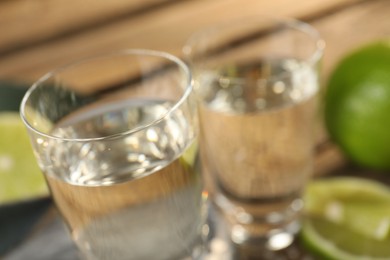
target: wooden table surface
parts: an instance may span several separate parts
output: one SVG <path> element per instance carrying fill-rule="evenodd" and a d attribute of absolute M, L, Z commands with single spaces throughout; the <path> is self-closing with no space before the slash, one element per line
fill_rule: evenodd
<path fill-rule="evenodd" d="M 0 82 L 9 82 L 28 86 L 49 70 L 80 58 L 114 50 L 129 48 L 146 48 L 170 52 L 181 57 L 183 46 L 190 35 L 196 31 L 216 23 L 247 15 L 267 15 L 291 17 L 305 21 L 317 28 L 327 44 L 321 71 L 324 86 L 330 73 L 339 59 L 349 51 L 365 43 L 390 35 L 390 0 L 384 0 L 238 0 L 113 0 L 107 1 L 85 0 L 1 0 L 0 5 Z M 56 213 L 49 203 L 39 205 L 45 209 L 41 215 L 33 221 L 30 228 L 24 233 L 25 237 L 8 252 L 4 259 L 55 259 L 76 259 L 77 255 Z M 318 137 L 316 168 L 316 175 L 326 174 L 349 164 L 323 131 Z M 32 213 L 20 211 L 20 216 L 31 217 Z M 290 259 L 286 255 L 277 259 Z M 292 259 L 304 259 L 302 255 Z M 50 245 L 44 244 L 52 240 Z"/>

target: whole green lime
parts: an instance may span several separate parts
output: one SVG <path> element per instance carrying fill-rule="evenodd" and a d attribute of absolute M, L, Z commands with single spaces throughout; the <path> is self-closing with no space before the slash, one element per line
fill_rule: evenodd
<path fill-rule="evenodd" d="M 388 38 L 359 48 L 342 59 L 333 72 L 328 83 L 327 90 L 325 97 L 325 119 L 326 125 L 331 137 L 341 148 L 348 157 L 358 165 L 381 170 L 390 169 L 390 38 Z"/>

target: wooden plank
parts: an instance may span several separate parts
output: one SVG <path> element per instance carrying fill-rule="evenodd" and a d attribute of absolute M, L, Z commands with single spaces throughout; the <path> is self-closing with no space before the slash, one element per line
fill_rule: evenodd
<path fill-rule="evenodd" d="M 357 0 L 301 0 L 298 6 L 295 1 L 287 0 L 277 0 L 273 1 L 263 0 L 216 0 L 212 1 L 204 0 L 195 0 L 191 1 L 180 1 L 173 5 L 146 13 L 141 16 L 134 16 L 114 24 L 109 24 L 84 33 L 53 41 L 12 55 L 0 57 L 0 77 L 16 78 L 30 82 L 35 80 L 45 72 L 70 61 L 78 58 L 116 49 L 131 48 L 148 48 L 167 51 L 176 54 L 181 54 L 181 49 L 186 40 L 193 32 L 217 22 L 232 19 L 244 15 L 272 14 L 278 16 L 305 17 L 335 9 L 341 6 L 361 2 Z"/>
<path fill-rule="evenodd" d="M 335 13 L 322 19 L 313 20 L 313 25 L 317 28 L 326 42 L 327 46 L 323 60 L 322 76 L 325 81 L 328 78 L 329 74 L 342 56 L 356 48 L 366 43 L 387 37 L 390 37 L 390 1 L 386 0 L 376 0 L 372 1 L 368 1 L 357 5 L 340 12 Z"/>
<path fill-rule="evenodd" d="M 100 24 L 121 18 L 151 7 L 160 5 L 165 2 L 174 2 L 174 0 L 113 0 L 107 1 L 85 0 L 81 1 L 77 0 L 69 0 L 65 1 L 61 0 L 10 0 L 8 1 L 0 1 L 0 28 L 1 34 L 0 49 L 0 53 L 4 53 L 42 41 L 52 38 L 58 37 L 62 35 L 81 31 Z"/>

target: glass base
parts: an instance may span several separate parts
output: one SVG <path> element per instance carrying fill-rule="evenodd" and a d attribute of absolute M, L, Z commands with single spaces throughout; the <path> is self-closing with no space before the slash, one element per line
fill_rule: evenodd
<path fill-rule="evenodd" d="M 231 240 L 234 244 L 241 245 L 254 245 L 268 250 L 275 251 L 283 249 L 289 246 L 293 243 L 295 235 L 300 231 L 300 218 L 303 207 L 303 203 L 298 194 L 293 194 L 280 198 L 257 201 L 244 201 L 232 200 L 232 198 L 228 198 L 221 194 L 217 194 L 213 200 L 215 208 L 219 210 L 221 217 L 226 220 L 227 228 Z"/>
<path fill-rule="evenodd" d="M 238 225 L 237 224 L 232 227 L 230 231 L 230 235 L 231 239 L 235 244 L 258 247 L 261 247 L 265 249 L 274 251 L 283 249 L 289 246 L 293 243 L 295 235 L 297 234 L 300 228 L 300 224 L 298 221 L 294 221 L 286 226 L 275 229 L 270 230 L 267 234 L 254 234 L 250 229 L 248 230 L 246 226 Z"/>
<path fill-rule="evenodd" d="M 288 225 L 284 232 L 278 232 L 281 230 L 277 230 L 267 236 L 253 237 L 249 237 L 240 243 L 233 242 L 231 237 L 232 235 L 230 223 L 228 223 L 221 210 L 211 203 L 210 202 L 208 213 L 209 212 L 207 229 L 206 258 L 203 259 L 213 259 L 234 260 L 238 259 L 243 260 L 274 260 L 278 259 L 301 260 L 299 259 L 313 260 L 318 259 L 311 255 L 302 245 L 300 239 L 297 239 L 297 235 L 293 236 L 291 235 L 299 232 L 299 220 L 291 222 L 295 224 Z M 291 245 L 287 246 L 288 245 L 291 241 Z"/>

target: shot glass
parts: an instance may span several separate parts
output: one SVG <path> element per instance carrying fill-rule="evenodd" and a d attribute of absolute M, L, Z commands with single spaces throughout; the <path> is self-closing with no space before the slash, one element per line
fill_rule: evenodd
<path fill-rule="evenodd" d="M 201 177 L 196 167 L 198 124 L 191 72 L 183 62 L 170 54 L 148 50 L 125 50 L 83 60 L 53 71 L 44 76 L 29 89 L 21 104 L 21 115 L 28 131 L 38 164 L 43 172 L 55 203 L 70 231 L 72 237 L 86 259 L 167 259 L 196 259 L 202 254 L 202 243 L 201 228 L 204 220 Z"/>
<path fill-rule="evenodd" d="M 313 150 L 314 144 L 313 133 L 317 108 L 317 99 L 319 90 L 318 69 L 324 47 L 324 43 L 315 29 L 309 25 L 296 20 L 261 17 L 247 17 L 205 29 L 193 35 L 183 49 L 190 66 L 193 70 L 196 90 L 198 98 L 200 125 L 200 155 L 206 186 L 211 200 L 227 221 L 232 241 L 237 244 L 261 244 L 271 250 L 279 250 L 291 244 L 300 227 L 299 221 L 303 204 L 301 194 L 313 171 Z"/>

